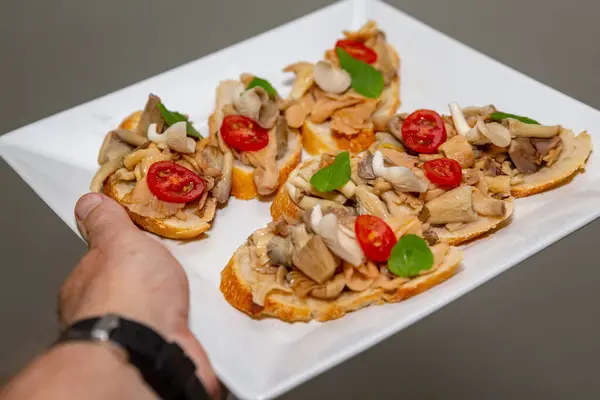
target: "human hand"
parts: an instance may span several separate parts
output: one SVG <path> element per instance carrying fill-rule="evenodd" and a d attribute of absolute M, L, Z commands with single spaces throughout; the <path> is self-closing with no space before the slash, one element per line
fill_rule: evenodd
<path fill-rule="evenodd" d="M 67 326 L 81 319 L 111 313 L 121 315 L 152 327 L 168 340 L 179 344 L 196 365 L 198 375 L 211 397 L 219 398 L 220 385 L 211 367 L 205 352 L 188 327 L 189 290 L 187 277 L 182 267 L 164 246 L 138 229 L 131 221 L 124 209 L 115 201 L 97 192 L 82 197 L 76 205 L 75 216 L 80 231 L 91 247 L 60 290 L 59 311 L 61 325 Z"/>

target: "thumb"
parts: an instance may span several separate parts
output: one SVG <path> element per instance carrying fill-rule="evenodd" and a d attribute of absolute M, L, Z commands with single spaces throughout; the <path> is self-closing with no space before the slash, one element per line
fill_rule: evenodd
<path fill-rule="evenodd" d="M 89 193 L 80 198 L 75 207 L 75 215 L 78 228 L 84 239 L 86 239 L 91 247 L 95 247 L 102 243 L 109 241 L 117 235 L 136 229 L 126 212 L 117 202 L 110 198 L 99 193 Z"/>

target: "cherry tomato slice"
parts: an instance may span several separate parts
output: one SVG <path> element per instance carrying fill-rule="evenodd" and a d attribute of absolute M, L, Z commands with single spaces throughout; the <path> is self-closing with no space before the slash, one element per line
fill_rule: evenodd
<path fill-rule="evenodd" d="M 269 141 L 268 131 L 260 126 L 257 122 L 247 117 L 240 115 L 229 115 L 224 117 L 220 130 L 223 140 L 231 147 L 240 151 L 257 151 L 267 146 Z"/>
<path fill-rule="evenodd" d="M 352 57 L 362 61 L 369 64 L 373 64 L 377 59 L 377 53 L 366 45 L 359 41 L 346 39 L 347 40 L 338 40 L 336 43 L 336 47 L 339 47 L 346 51 Z"/>
<path fill-rule="evenodd" d="M 357 239 L 366 256 L 370 259 L 377 262 L 383 262 L 388 259 L 393 248 L 397 241 L 396 236 L 390 226 L 384 220 L 372 215 L 361 215 L 357 217 L 355 224 L 355 230 Z"/>
<path fill-rule="evenodd" d="M 447 136 L 444 122 L 439 114 L 431 110 L 422 109 L 414 112 L 407 117 L 404 122 L 401 129 L 404 142 L 407 147 L 416 152 L 430 154 L 436 153 L 439 146 L 446 141 Z"/>
<path fill-rule="evenodd" d="M 147 181 L 150 191 L 160 200 L 172 203 L 187 203 L 197 199 L 202 195 L 205 189 L 206 185 L 203 179 L 198 175 L 192 171 L 178 164 L 171 161 L 160 161 L 151 165 L 147 174 Z"/>
<path fill-rule="evenodd" d="M 440 158 L 434 160 L 428 161 L 423 164 L 426 177 L 432 182 L 445 188 L 453 188 L 459 186 L 462 180 L 462 169 L 460 165 L 456 160 L 447 158 Z"/>

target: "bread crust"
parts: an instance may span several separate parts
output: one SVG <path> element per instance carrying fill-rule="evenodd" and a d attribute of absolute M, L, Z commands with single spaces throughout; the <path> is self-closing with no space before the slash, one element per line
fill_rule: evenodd
<path fill-rule="evenodd" d="M 371 288 L 361 292 L 344 292 L 339 298 L 332 300 L 322 300 L 313 298 L 301 299 L 291 293 L 285 293 L 281 291 L 273 291 L 268 294 L 262 307 L 254 303 L 252 299 L 252 286 L 244 279 L 237 254 L 247 243 L 237 250 L 221 273 L 220 289 L 227 301 L 237 309 L 254 318 L 274 317 L 287 322 L 306 322 L 314 319 L 323 322 L 339 318 L 350 312 L 372 305 L 379 305 L 387 302 L 391 303 L 398 302 L 423 292 L 445 281 L 458 272 L 463 256 L 462 252 L 456 248 L 451 247 L 441 266 L 435 271 L 429 274 L 421 276 L 410 281 L 389 293 L 380 288 Z"/>

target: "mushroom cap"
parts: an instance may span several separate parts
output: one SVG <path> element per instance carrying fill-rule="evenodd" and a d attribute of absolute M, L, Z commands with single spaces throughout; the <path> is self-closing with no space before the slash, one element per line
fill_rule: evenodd
<path fill-rule="evenodd" d="M 316 65 L 314 69 L 314 80 L 320 88 L 329 93 L 340 94 L 346 91 L 351 86 L 351 76 L 347 71 L 337 68 L 329 61 L 321 60 Z"/>
<path fill-rule="evenodd" d="M 122 141 L 115 131 L 111 131 L 106 134 L 104 141 L 101 146 L 98 156 L 98 163 L 102 165 L 113 159 L 121 157 L 121 158 L 126 155 L 133 151 L 134 147 Z"/>

